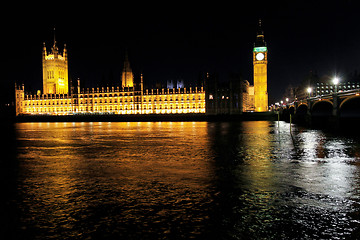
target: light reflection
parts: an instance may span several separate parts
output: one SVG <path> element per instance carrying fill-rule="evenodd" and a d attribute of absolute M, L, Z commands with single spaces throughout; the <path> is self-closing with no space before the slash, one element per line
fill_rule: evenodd
<path fill-rule="evenodd" d="M 351 217 L 359 212 L 360 174 L 359 156 L 360 145 L 352 140 L 328 135 L 320 131 L 304 129 L 294 126 L 291 133 L 288 123 L 260 122 L 224 122 L 209 123 L 203 122 L 163 122 L 61 123 L 25 123 L 17 124 L 19 146 L 18 159 L 20 165 L 18 185 L 22 211 L 19 226 L 31 229 L 28 231 L 47 233 L 56 238 L 80 234 L 84 238 L 94 238 L 95 232 L 104 233 L 102 229 L 113 229 L 126 235 L 146 233 L 153 237 L 171 238 L 174 229 L 188 238 L 197 237 L 196 233 L 219 231 L 227 235 L 257 238 L 291 238 L 294 230 L 296 235 L 310 238 L 314 232 L 323 238 L 344 233 L 351 234 L 355 229 Z M 139 232 L 130 232 L 134 225 Z"/>
<path fill-rule="evenodd" d="M 350 216 L 343 217 L 354 210 L 352 196 L 357 195 L 359 187 L 353 187 L 360 182 L 360 172 L 359 167 L 348 163 L 354 161 L 355 151 L 348 155 L 348 146 L 344 139 L 329 136 L 318 130 L 305 130 L 294 125 L 291 132 L 289 124 L 282 122 L 274 124 L 267 122 L 243 122 L 238 124 L 218 123 L 209 129 L 215 139 L 214 148 L 217 153 L 218 164 L 217 169 L 223 169 L 217 174 L 223 177 L 221 188 L 223 195 L 224 203 L 219 209 L 227 218 L 222 221 L 227 223 L 223 228 L 232 229 L 230 234 L 253 238 L 262 238 L 267 235 L 271 238 L 283 238 L 282 231 L 286 236 L 301 236 L 311 237 L 311 229 L 315 228 L 320 229 L 326 227 L 328 233 L 316 232 L 324 238 L 345 232 L 350 235 L 353 230 L 344 228 L 349 222 Z M 282 226 L 287 226 L 298 231 L 296 235 L 292 235 Z M 328 218 L 339 224 L 334 227 L 329 226 Z M 310 219 L 322 219 L 314 222 Z M 276 229 L 278 235 L 272 235 Z"/>
<path fill-rule="evenodd" d="M 243 122 L 243 128 L 247 130 L 247 136 L 246 140 L 242 143 L 244 147 L 245 155 L 244 162 L 245 160 L 245 168 L 241 167 L 242 171 L 249 176 L 247 176 L 251 181 L 254 188 L 267 191 L 269 190 L 268 188 L 273 184 L 272 182 L 274 179 L 272 170 L 271 166 L 273 157 L 272 156 L 271 148 L 271 144 L 273 137 L 270 133 L 270 129 L 269 122 L 261 121 L 256 121 L 252 122 Z"/>
<path fill-rule="evenodd" d="M 193 232 L 199 232 L 206 224 L 206 212 L 204 208 L 211 203 L 209 184 L 212 182 L 210 149 L 206 122 L 198 122 L 195 127 L 192 122 L 135 123 L 115 123 L 72 123 L 73 128 L 63 124 L 49 123 L 40 123 L 35 126 L 27 123 L 19 124 L 19 139 L 32 139 L 31 142 L 24 142 L 19 157 L 23 165 L 21 174 L 24 178 L 21 184 L 21 190 L 24 197 L 24 209 L 35 216 L 33 219 L 24 217 L 22 224 L 28 227 L 32 226 L 35 232 L 38 225 L 45 229 L 49 226 L 54 226 L 58 229 L 63 229 L 54 236 L 60 238 L 69 232 L 89 237 L 98 229 L 90 228 L 84 231 L 80 226 L 87 221 L 92 225 L 92 221 L 105 218 L 108 213 L 105 206 L 112 206 L 112 218 L 120 227 L 128 224 L 141 225 L 144 231 L 154 231 L 159 228 L 168 227 L 168 219 L 174 219 L 190 226 Z M 192 212 L 198 217 L 187 217 Z M 94 225 L 110 224 L 98 222 Z M 142 213 L 151 212 L 148 216 Z"/>

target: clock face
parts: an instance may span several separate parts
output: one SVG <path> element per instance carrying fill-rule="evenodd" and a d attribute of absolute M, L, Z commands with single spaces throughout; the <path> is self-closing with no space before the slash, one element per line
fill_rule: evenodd
<path fill-rule="evenodd" d="M 265 57 L 263 53 L 257 53 L 256 56 L 256 60 L 260 61 L 264 59 L 264 57 Z"/>

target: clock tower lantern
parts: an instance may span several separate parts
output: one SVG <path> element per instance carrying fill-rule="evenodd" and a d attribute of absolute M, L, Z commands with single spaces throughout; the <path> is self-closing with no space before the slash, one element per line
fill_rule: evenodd
<path fill-rule="evenodd" d="M 257 33 L 256 40 L 254 44 L 253 53 L 254 80 L 254 107 L 256 112 L 263 112 L 268 111 L 268 102 L 267 81 L 267 65 L 268 61 L 267 57 L 268 53 L 266 45 L 264 38 L 264 34 L 261 25 L 261 20 L 259 20 L 259 25 Z"/>

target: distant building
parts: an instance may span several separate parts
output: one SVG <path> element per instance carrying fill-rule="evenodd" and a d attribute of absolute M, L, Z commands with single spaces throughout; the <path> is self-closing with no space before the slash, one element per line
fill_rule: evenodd
<path fill-rule="evenodd" d="M 177 80 L 176 88 L 184 88 L 184 80 L 180 79 L 182 80 Z"/>
<path fill-rule="evenodd" d="M 316 85 L 314 93 L 311 95 L 318 96 L 335 93 L 334 92 L 335 90 L 335 86 L 333 84 L 325 83 L 316 83 Z M 342 91 L 346 91 L 354 89 L 358 89 L 360 88 L 360 84 L 358 81 L 357 83 L 353 82 L 340 82 L 336 87 L 336 91 L 340 92 Z"/>
<path fill-rule="evenodd" d="M 176 82 L 172 80 L 168 80 L 167 83 L 167 88 L 169 89 L 178 88 L 176 89 L 180 88 L 184 88 L 184 80 L 182 79 L 177 80 Z"/>
<path fill-rule="evenodd" d="M 169 89 L 173 89 L 174 88 L 174 84 L 173 80 L 168 80 L 167 83 L 167 88 Z"/>

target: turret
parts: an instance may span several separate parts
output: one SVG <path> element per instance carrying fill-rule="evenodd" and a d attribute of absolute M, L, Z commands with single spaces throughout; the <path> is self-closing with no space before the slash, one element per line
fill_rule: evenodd
<path fill-rule="evenodd" d="M 133 75 L 128 58 L 128 55 L 126 51 L 125 56 L 124 64 L 122 74 L 122 87 L 125 88 L 125 87 L 129 88 L 134 86 L 133 81 Z"/>
<path fill-rule="evenodd" d="M 45 42 L 43 42 L 43 50 L 42 55 L 43 57 L 42 56 L 43 61 L 44 61 L 47 54 Z"/>
<path fill-rule="evenodd" d="M 63 53 L 63 57 L 65 58 L 65 62 L 67 62 L 68 58 L 67 53 L 66 44 L 64 44 Z"/>
<path fill-rule="evenodd" d="M 78 78 L 77 81 L 77 93 L 80 94 L 80 78 Z"/>

